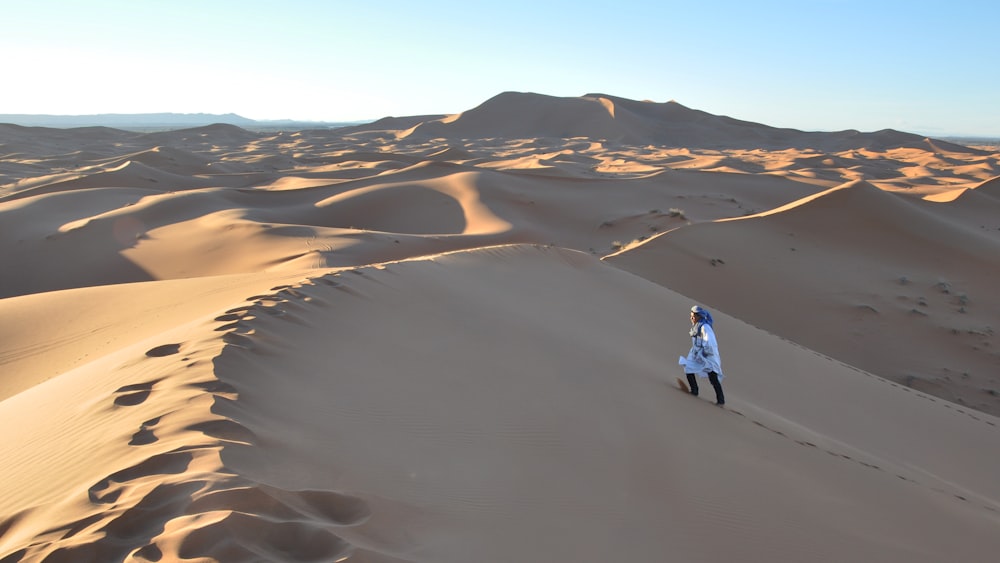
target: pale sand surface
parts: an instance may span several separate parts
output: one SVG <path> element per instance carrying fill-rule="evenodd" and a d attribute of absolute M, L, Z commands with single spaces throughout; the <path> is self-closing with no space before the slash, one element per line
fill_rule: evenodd
<path fill-rule="evenodd" d="M 56 130 L 0 125 L 0 449 L 0 561 L 870 561 L 989 561 L 1000 553 L 1000 353 L 994 332 L 1000 325 L 1000 188 L 1000 154 L 892 131 L 809 133 L 717 117 L 680 106 L 593 95 L 569 99 L 508 92 L 460 115 L 395 118 L 340 130 L 256 133 L 225 126 L 142 134 L 99 128 Z M 677 357 L 688 352 L 687 311 L 696 301 L 714 310 L 725 368 L 726 408 L 712 406 L 711 387 L 697 399 L 676 389 Z"/>

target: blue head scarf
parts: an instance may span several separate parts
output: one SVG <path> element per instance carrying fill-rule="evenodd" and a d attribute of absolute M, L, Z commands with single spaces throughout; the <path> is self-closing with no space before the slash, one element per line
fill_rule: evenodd
<path fill-rule="evenodd" d="M 691 313 L 696 315 L 698 317 L 698 321 L 693 325 L 689 332 L 692 337 L 696 336 L 700 333 L 702 325 L 706 324 L 711 327 L 713 324 L 713 320 L 708 310 L 700 306 L 696 305 L 691 308 Z"/>
<path fill-rule="evenodd" d="M 691 308 L 691 312 L 695 314 L 699 317 L 701 321 L 710 326 L 712 326 L 714 322 L 711 315 L 708 310 L 698 305 L 696 305 Z"/>

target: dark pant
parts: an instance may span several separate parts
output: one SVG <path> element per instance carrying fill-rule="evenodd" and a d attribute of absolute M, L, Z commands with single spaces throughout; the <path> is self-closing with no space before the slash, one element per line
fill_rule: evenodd
<path fill-rule="evenodd" d="M 709 380 L 715 391 L 717 404 L 724 404 L 725 400 L 723 390 L 717 373 L 713 371 L 709 373 Z M 686 374 L 691 393 L 695 395 L 699 395 L 699 389 L 697 381 L 697 377 L 693 374 Z"/>

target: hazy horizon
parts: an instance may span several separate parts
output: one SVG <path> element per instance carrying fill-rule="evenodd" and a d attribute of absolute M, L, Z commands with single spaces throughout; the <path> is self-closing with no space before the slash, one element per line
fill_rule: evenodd
<path fill-rule="evenodd" d="M 504 91 L 536 92 L 556 96 L 577 96 L 596 91 L 636 100 L 675 101 L 710 113 L 800 130 L 905 130 L 927 135 L 1000 135 L 1000 117 L 994 106 L 1000 95 L 1000 76 L 994 69 L 993 23 L 1000 20 L 1000 4 L 968 0 L 943 4 L 922 0 L 898 1 L 822 0 L 806 3 L 717 1 L 709 3 L 624 1 L 613 6 L 590 1 L 537 3 L 519 0 L 498 4 L 445 1 L 360 3 L 291 1 L 150 2 L 41 0 L 7 6 L 0 48 L 21 55 L 7 60 L 7 76 L 16 78 L 5 91 L 0 114 L 235 113 L 255 120 L 356 121 L 383 117 L 458 113 Z"/>

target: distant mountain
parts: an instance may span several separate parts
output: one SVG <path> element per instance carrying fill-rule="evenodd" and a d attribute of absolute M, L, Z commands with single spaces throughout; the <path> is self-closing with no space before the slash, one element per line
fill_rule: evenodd
<path fill-rule="evenodd" d="M 143 113 L 137 114 L 52 115 L 42 114 L 0 114 L 0 122 L 30 127 L 71 128 L 100 126 L 121 129 L 149 130 L 154 129 L 178 129 L 220 124 L 234 125 L 246 129 L 297 129 L 338 127 L 358 124 L 364 122 L 335 122 L 280 120 L 256 120 L 243 117 L 234 113 L 220 114 L 198 113 Z"/>
<path fill-rule="evenodd" d="M 589 94 L 579 97 L 557 97 L 532 93 L 504 92 L 465 112 L 421 123 L 401 135 L 415 140 L 435 138 L 564 138 L 583 137 L 635 145 L 652 145 L 714 149 L 764 149 L 811 148 L 831 152 L 860 149 L 882 150 L 904 147 L 932 150 L 944 149 L 963 152 L 976 150 L 943 141 L 931 141 L 923 136 L 889 129 L 868 133 L 852 130 L 832 132 L 810 132 L 787 128 L 779 128 L 692 109 L 673 101 L 662 103 L 633 100 L 601 94 Z"/>
<path fill-rule="evenodd" d="M 458 114 L 387 117 L 375 121 L 323 122 L 284 120 L 253 120 L 236 114 L 174 113 L 71 115 L 32 115 L 0 114 L 0 122 L 29 127 L 65 128 L 102 127 L 143 132 L 168 131 L 218 125 L 229 125 L 256 132 L 320 129 L 337 129 L 341 135 L 383 136 L 420 142 L 438 138 L 455 140 L 500 138 L 537 139 L 583 138 L 641 146 L 648 145 L 683 148 L 764 150 L 813 149 L 828 153 L 865 149 L 881 151 L 897 148 L 911 148 L 935 152 L 987 153 L 964 145 L 891 129 L 869 132 L 854 130 L 823 132 L 774 127 L 690 108 L 674 101 L 663 102 L 639 101 L 602 94 L 588 94 L 577 97 L 558 97 L 534 93 L 504 92 L 471 109 Z"/>

